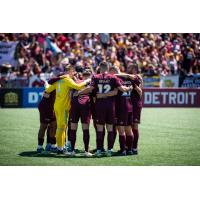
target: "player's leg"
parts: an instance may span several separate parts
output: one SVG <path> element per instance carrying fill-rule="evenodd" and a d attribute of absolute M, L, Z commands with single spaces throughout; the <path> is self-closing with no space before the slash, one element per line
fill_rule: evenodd
<path fill-rule="evenodd" d="M 56 141 L 58 150 L 58 154 L 64 153 L 63 152 L 63 151 L 65 140 L 66 123 L 66 118 L 67 116 L 64 109 L 62 107 L 58 106 L 56 106 L 55 109 L 56 120 L 57 124 L 56 135 Z"/>
<path fill-rule="evenodd" d="M 67 137 L 65 143 L 66 143 L 65 146 L 66 151 L 71 152 L 71 144 L 70 137 L 71 127 L 70 123 L 71 125 L 70 118 L 69 116 L 68 124 L 66 132 L 67 132 Z"/>
<path fill-rule="evenodd" d="M 57 125 L 55 120 L 53 120 L 50 124 L 50 142 L 51 146 L 50 151 L 55 152 L 57 151 L 56 142 L 56 131 Z"/>
<path fill-rule="evenodd" d="M 71 147 L 71 151 L 74 152 L 75 148 L 76 138 L 76 134 L 78 126 L 78 123 L 72 123 L 71 121 L 70 126 L 70 137 Z"/>
<path fill-rule="evenodd" d="M 138 146 L 139 134 L 138 123 L 133 123 L 132 129 L 134 138 L 133 140 L 132 149 L 133 147 L 133 152 L 134 154 L 138 154 Z"/>
<path fill-rule="evenodd" d="M 104 141 L 103 140 L 103 130 L 104 124 L 96 124 L 97 128 L 96 144 L 97 152 L 96 151 L 96 156 L 100 157 L 101 155 L 102 157 L 102 150 Z"/>
<path fill-rule="evenodd" d="M 50 151 L 51 146 L 50 139 L 50 132 L 51 130 L 50 123 L 47 128 L 46 134 L 47 140 L 46 144 L 45 151 Z"/>
<path fill-rule="evenodd" d="M 132 131 L 134 136 L 133 145 L 133 154 L 138 154 L 138 148 L 139 132 L 139 127 L 141 115 L 142 108 L 140 107 L 135 106 L 134 108 L 133 106 L 133 120 Z"/>
<path fill-rule="evenodd" d="M 48 125 L 47 123 L 40 123 L 40 127 L 38 133 L 38 143 L 37 152 L 40 153 L 44 150 L 43 147 L 45 133 Z"/>
<path fill-rule="evenodd" d="M 126 149 L 125 151 L 126 145 L 126 137 L 125 130 L 124 126 L 117 126 L 117 129 L 119 133 L 119 139 L 120 151 L 117 153 L 121 156 L 125 156 L 126 154 Z"/>
<path fill-rule="evenodd" d="M 127 149 L 127 155 L 132 155 L 133 153 L 132 154 L 133 141 L 134 135 L 133 137 L 132 127 L 130 126 L 125 126 L 126 139 Z"/>
<path fill-rule="evenodd" d="M 85 151 L 84 155 L 87 157 L 93 156 L 92 155 L 89 151 L 89 145 L 90 137 L 89 128 L 91 117 L 91 106 L 89 102 L 87 102 L 89 103 L 85 105 L 81 105 L 80 108 L 81 108 L 80 113 L 82 126 L 83 134 L 83 139 Z"/>

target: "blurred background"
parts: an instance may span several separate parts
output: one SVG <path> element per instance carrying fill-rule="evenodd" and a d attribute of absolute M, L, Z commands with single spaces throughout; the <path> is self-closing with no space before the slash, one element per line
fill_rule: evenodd
<path fill-rule="evenodd" d="M 200 72 L 200 34 L 155 33 L 142 34 L 128 33 L 102 33 L 98 34 L 94 33 L 82 34 L 77 33 L 73 34 L 66 33 L 62 34 L 58 33 L 36 33 L 32 34 L 26 33 L 17 33 L 3 34 L 0 34 L 0 87 L 4 88 L 31 87 L 39 87 L 43 86 L 43 80 L 57 75 L 64 70 L 63 66 L 68 63 L 75 65 L 77 73 L 80 78 L 83 71 L 89 69 L 94 71 L 98 70 L 98 64 L 105 60 L 109 62 L 114 66 L 125 72 L 128 65 L 134 63 L 138 65 L 138 69 L 144 79 L 144 87 L 199 87 L 198 81 L 193 81 L 193 84 L 184 84 L 184 79 L 190 77 L 190 80 L 197 79 Z"/>

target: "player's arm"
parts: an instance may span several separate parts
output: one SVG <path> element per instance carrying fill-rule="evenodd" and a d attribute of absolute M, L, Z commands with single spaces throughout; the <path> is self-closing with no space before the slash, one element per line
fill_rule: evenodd
<path fill-rule="evenodd" d="M 116 96 L 118 92 L 118 90 L 116 87 L 115 89 L 105 94 L 100 94 L 100 93 L 95 96 L 98 98 L 105 98 L 109 97 Z"/>
<path fill-rule="evenodd" d="M 119 74 L 114 74 L 118 77 L 129 78 L 129 79 L 134 80 L 135 79 L 135 75 L 131 74 L 121 73 Z"/>
<path fill-rule="evenodd" d="M 142 94 L 143 82 L 141 76 L 140 79 L 139 77 L 140 81 L 139 85 L 134 84 L 134 85 L 133 89 L 136 90 L 136 91 L 139 95 L 141 98 Z"/>
<path fill-rule="evenodd" d="M 91 93 L 93 91 L 94 87 L 93 86 L 89 86 L 83 89 L 78 91 L 78 95 L 82 95 Z"/>
<path fill-rule="evenodd" d="M 78 84 L 73 81 L 73 79 L 69 78 L 64 80 L 66 80 L 66 82 L 67 86 L 72 89 L 79 90 L 80 90 L 90 82 L 90 79 L 88 79 L 84 81 L 83 82 Z"/>
<path fill-rule="evenodd" d="M 45 85 L 45 91 L 46 93 L 50 93 L 56 89 L 56 81 L 54 84 L 50 85 L 49 84 Z"/>

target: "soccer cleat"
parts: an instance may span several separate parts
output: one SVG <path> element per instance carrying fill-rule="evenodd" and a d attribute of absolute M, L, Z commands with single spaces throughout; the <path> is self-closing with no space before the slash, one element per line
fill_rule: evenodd
<path fill-rule="evenodd" d="M 124 150 L 125 151 L 120 150 L 117 152 L 117 156 L 126 156 L 126 151 Z"/>
<path fill-rule="evenodd" d="M 63 150 L 59 150 L 58 148 L 57 153 L 59 155 L 64 154 L 64 151 Z"/>
<path fill-rule="evenodd" d="M 37 148 L 37 153 L 40 154 L 44 151 L 44 148 Z"/>
<path fill-rule="evenodd" d="M 51 144 L 49 143 L 47 143 L 45 149 L 45 151 L 50 151 L 51 147 Z"/>
<path fill-rule="evenodd" d="M 132 149 L 133 155 L 138 155 L 138 153 L 137 149 L 133 149 L 133 151 Z"/>
<path fill-rule="evenodd" d="M 68 141 L 65 146 L 65 148 L 67 152 L 71 152 L 72 151 L 71 147 L 71 143 L 72 142 Z"/>
<path fill-rule="evenodd" d="M 113 155 L 113 151 L 111 150 L 107 150 L 106 155 L 107 157 L 111 157 Z"/>
<path fill-rule="evenodd" d="M 93 157 L 93 154 L 89 152 L 84 151 L 86 152 L 84 152 L 84 157 Z"/>
<path fill-rule="evenodd" d="M 75 151 L 70 152 L 66 151 L 65 150 L 64 155 L 67 157 L 74 157 L 76 153 L 75 152 Z"/>
<path fill-rule="evenodd" d="M 97 150 L 95 154 L 96 157 L 102 157 L 102 153 L 101 150 Z"/>
<path fill-rule="evenodd" d="M 133 151 L 131 150 L 130 150 L 125 153 L 128 155 L 133 155 Z"/>
<path fill-rule="evenodd" d="M 57 153 L 58 150 L 57 147 L 51 147 L 50 150 L 51 153 Z"/>

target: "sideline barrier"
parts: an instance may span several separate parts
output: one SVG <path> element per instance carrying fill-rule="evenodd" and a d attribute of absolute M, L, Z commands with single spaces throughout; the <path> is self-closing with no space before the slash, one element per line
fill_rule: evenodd
<path fill-rule="evenodd" d="M 143 106 L 146 107 L 200 107 L 200 89 L 178 88 L 144 88 L 143 97 Z M 30 108 L 37 107 L 38 104 L 42 97 L 42 94 L 44 90 L 44 88 L 23 88 L 19 89 L 0 89 L 0 97 L 1 107 L 17 107 Z"/>

